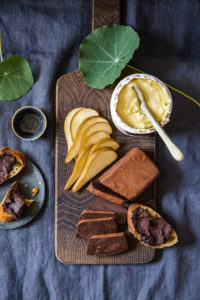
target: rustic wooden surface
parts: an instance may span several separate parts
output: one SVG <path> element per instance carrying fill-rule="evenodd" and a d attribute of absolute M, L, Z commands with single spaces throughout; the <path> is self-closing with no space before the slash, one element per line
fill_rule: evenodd
<path fill-rule="evenodd" d="M 120 0 L 93 0 L 92 9 L 92 30 L 93 30 L 105 24 L 120 24 Z"/>
<path fill-rule="evenodd" d="M 155 250 L 142 245 L 129 235 L 130 251 L 123 254 L 106 257 L 99 257 L 87 256 L 86 252 L 87 248 L 87 241 L 75 238 L 76 226 L 80 214 L 83 209 L 87 208 L 88 205 L 95 197 L 84 189 L 80 192 L 74 194 L 70 191 L 64 191 L 64 187 L 73 169 L 73 162 L 66 165 L 64 161 L 67 151 L 67 145 L 65 139 L 63 126 L 65 118 L 68 112 L 74 108 L 81 106 L 95 108 L 99 114 L 109 120 L 113 129 L 113 137 L 120 143 L 119 156 L 124 155 L 127 151 L 136 146 L 148 152 L 155 158 L 155 136 L 126 136 L 118 132 L 114 126 L 111 120 L 109 105 L 114 86 L 110 86 L 102 90 L 93 89 L 85 85 L 79 70 L 73 72 L 62 76 L 58 79 L 56 87 L 56 157 L 55 180 L 55 250 L 57 258 L 63 263 L 84 264 L 114 264 L 145 263 L 150 261 L 154 258 Z M 106 1 L 100 0 L 93 0 L 93 29 L 104 24 L 119 23 L 120 17 L 119 0 Z M 155 208 L 156 204 L 155 195 L 155 184 L 154 184 L 144 192 L 138 200 L 139 201 Z"/>

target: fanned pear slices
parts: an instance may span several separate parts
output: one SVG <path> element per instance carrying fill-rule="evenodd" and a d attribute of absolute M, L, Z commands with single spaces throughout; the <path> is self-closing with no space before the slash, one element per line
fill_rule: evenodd
<path fill-rule="evenodd" d="M 79 127 L 85 119 L 89 118 L 93 116 L 97 116 L 99 115 L 97 111 L 93 109 L 81 107 L 79 107 L 74 109 L 69 112 L 65 119 L 64 126 L 65 137 L 67 142 L 68 149 L 68 153 L 69 152 L 73 144 L 74 138 L 75 140 L 76 133 Z"/>
<path fill-rule="evenodd" d="M 106 138 L 102 139 L 96 144 L 92 146 L 87 147 L 87 148 L 82 150 L 79 154 L 74 166 L 73 171 L 65 187 L 65 190 L 68 190 L 71 186 L 78 178 L 81 174 L 83 170 L 88 158 L 92 153 L 98 149 L 104 148 L 108 148 L 108 147 L 114 150 L 115 150 L 120 147 L 119 146 L 119 145 L 114 139 L 110 138 Z"/>
<path fill-rule="evenodd" d="M 65 162 L 67 163 L 74 159 L 75 159 L 75 164 L 71 175 L 66 184 L 64 189 L 67 190 L 74 184 L 73 191 L 77 191 L 98 173 L 114 161 L 117 157 L 115 150 L 120 146 L 115 140 L 111 138 L 112 129 L 108 121 L 104 118 L 99 116 L 99 113 L 93 109 L 80 107 L 73 110 L 66 117 L 64 126 L 66 139 L 68 146 L 68 153 Z"/>
<path fill-rule="evenodd" d="M 92 178 L 117 159 L 117 154 L 113 149 L 109 148 L 102 148 L 95 151 L 89 156 L 82 172 L 80 176 L 74 185 L 72 189 L 73 192 L 77 192 L 82 187 Z"/>
<path fill-rule="evenodd" d="M 73 142 L 71 134 L 70 127 L 71 121 L 75 114 L 82 109 L 84 108 L 81 107 L 77 107 L 79 108 L 76 108 L 70 111 L 67 115 L 65 119 L 64 126 L 64 131 L 67 144 L 68 148 L 68 152 L 69 152 L 73 144 Z"/>
<path fill-rule="evenodd" d="M 99 132 L 95 132 L 90 135 L 81 143 L 80 150 L 81 152 L 84 148 L 85 149 L 90 146 L 92 146 L 96 144 L 103 139 L 108 138 L 110 138 L 110 135 L 108 133 L 101 131 L 97 131 Z"/>
<path fill-rule="evenodd" d="M 91 117 L 86 119 L 79 127 L 77 131 L 76 136 L 74 140 L 73 145 L 69 151 L 65 161 L 66 163 L 70 161 L 77 156 L 80 151 L 80 147 L 82 142 L 91 134 L 98 131 L 103 131 L 109 133 L 107 134 L 111 134 L 112 133 L 112 129 L 107 120 L 101 117 L 95 116 L 97 117 Z"/>
<path fill-rule="evenodd" d="M 82 170 L 83 170 L 87 160 L 90 152 L 91 146 L 89 146 L 89 147 L 85 149 L 80 152 L 78 158 L 76 159 L 74 167 L 72 173 L 67 182 L 64 189 L 67 190 L 72 186 L 72 185 L 78 178 L 81 174 Z"/>
<path fill-rule="evenodd" d="M 88 108 L 82 108 L 82 109 L 75 113 L 75 114 L 71 120 L 70 127 L 70 129 L 73 142 L 76 136 L 77 131 L 80 126 L 86 119 L 94 116 L 98 116 L 99 114 L 96 110 Z"/>

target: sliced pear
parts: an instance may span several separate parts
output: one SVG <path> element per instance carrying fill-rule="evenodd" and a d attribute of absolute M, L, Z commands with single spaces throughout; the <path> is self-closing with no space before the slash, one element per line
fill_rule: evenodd
<path fill-rule="evenodd" d="M 80 107 L 77 107 L 79 108 L 76 108 L 70 111 L 67 115 L 64 122 L 64 130 L 66 141 L 67 141 L 68 151 L 68 153 L 73 144 L 70 128 L 71 121 L 73 117 L 76 113 L 82 109 L 84 108 Z"/>
<path fill-rule="evenodd" d="M 64 190 L 68 190 L 71 186 L 78 178 L 80 176 L 83 169 L 88 158 L 90 151 L 92 147 L 90 146 L 82 151 L 81 151 L 78 157 L 75 162 L 74 166 L 73 171 L 65 186 Z"/>
<path fill-rule="evenodd" d="M 91 147 L 89 155 L 90 155 L 95 151 L 98 149 L 105 148 L 110 148 L 114 150 L 115 150 L 119 148 L 119 145 L 114 139 L 110 138 L 105 138 L 99 141 L 99 142 L 95 144 Z"/>
<path fill-rule="evenodd" d="M 94 145 L 82 150 L 79 154 L 74 166 L 73 171 L 64 189 L 67 190 L 71 187 L 71 186 L 78 178 L 82 172 L 83 169 L 88 158 L 92 153 L 98 149 L 108 147 L 114 149 L 112 150 L 116 150 L 119 146 L 119 145 L 114 139 L 110 138 L 106 138 L 101 140 L 96 144 Z"/>
<path fill-rule="evenodd" d="M 86 119 L 87 122 L 84 124 L 89 126 L 83 126 L 84 132 L 81 128 L 80 132 L 79 130 L 81 126 L 79 128 L 76 135 L 73 146 L 71 147 L 70 151 L 69 151 L 65 161 L 66 163 L 70 161 L 75 157 L 78 155 L 80 149 L 81 143 L 83 143 L 86 138 L 93 133 L 102 131 L 107 133 L 110 134 L 112 133 L 112 129 L 108 122 L 103 122 L 91 123 L 89 119 Z M 100 119 L 100 117 L 95 117 L 98 119 Z"/>
<path fill-rule="evenodd" d="M 102 148 L 93 152 L 88 158 L 84 168 L 80 176 L 74 185 L 72 189 L 73 192 L 76 192 L 83 186 L 92 178 L 95 176 L 114 161 L 117 159 L 117 153 L 113 150 L 110 148 Z"/>
<path fill-rule="evenodd" d="M 87 137 L 92 134 L 96 132 L 100 132 L 100 131 L 108 133 L 110 135 L 112 133 L 112 129 L 110 125 L 110 124 L 103 122 L 99 122 L 95 124 L 89 128 L 88 129 L 86 133 L 85 133 L 83 137 L 82 142 L 84 142 Z"/>
<path fill-rule="evenodd" d="M 80 150 L 81 151 L 86 148 L 92 145 L 96 144 L 101 140 L 105 138 L 110 138 L 110 135 L 108 133 L 101 131 L 97 132 L 95 132 L 90 135 L 81 143 Z"/>
<path fill-rule="evenodd" d="M 73 147 L 73 149 L 75 145 L 75 149 L 76 148 L 80 146 L 76 143 L 82 140 L 82 137 L 87 129 L 91 126 L 97 122 L 104 122 L 108 123 L 109 122 L 105 119 L 101 117 L 97 116 L 88 118 L 84 121 L 82 123 L 79 127 L 79 130 L 78 128 L 76 136 L 74 140 Z M 66 156 L 65 162 L 69 161 L 68 160 Z M 68 152 L 68 154 L 70 150 L 72 150 L 72 146 Z"/>
<path fill-rule="evenodd" d="M 82 123 L 82 122 L 88 118 L 92 117 L 93 116 L 99 116 L 99 114 L 96 110 L 88 108 L 84 108 L 75 113 L 72 119 L 70 124 L 70 128 L 72 139 L 72 141 L 74 141 L 77 131 L 79 127 Z"/>

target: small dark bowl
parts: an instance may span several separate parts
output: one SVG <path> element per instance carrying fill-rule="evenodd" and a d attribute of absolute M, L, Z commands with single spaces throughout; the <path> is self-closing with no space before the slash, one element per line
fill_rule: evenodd
<path fill-rule="evenodd" d="M 15 135 L 21 139 L 29 141 L 32 141 L 37 139 L 40 138 L 45 131 L 47 126 L 47 120 L 45 115 L 41 110 L 36 107 L 30 106 L 24 106 L 16 111 L 13 116 L 12 121 L 12 128 Z"/>

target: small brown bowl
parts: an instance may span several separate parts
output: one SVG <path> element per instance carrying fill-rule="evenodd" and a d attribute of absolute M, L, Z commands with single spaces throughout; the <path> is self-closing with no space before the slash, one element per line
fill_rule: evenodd
<path fill-rule="evenodd" d="M 12 129 L 16 136 L 23 140 L 30 141 L 36 140 L 37 139 L 41 137 L 45 131 L 47 126 L 47 120 L 45 115 L 39 108 L 32 106 L 24 106 L 16 111 L 13 116 L 12 121 Z"/>

